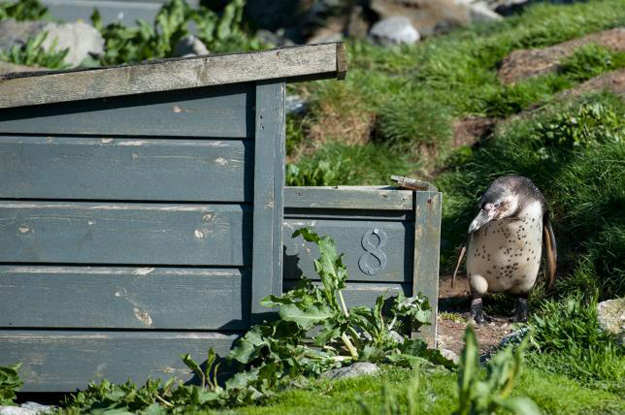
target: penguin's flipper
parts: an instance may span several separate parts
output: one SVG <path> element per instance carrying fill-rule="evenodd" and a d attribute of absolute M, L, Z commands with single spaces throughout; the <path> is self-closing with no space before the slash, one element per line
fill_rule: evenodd
<path fill-rule="evenodd" d="M 548 290 L 552 289 L 555 281 L 557 256 L 557 247 L 554 233 L 548 213 L 545 213 L 543 220 L 543 240 L 545 247 L 545 251 L 547 263 L 548 281 Z"/>
<path fill-rule="evenodd" d="M 451 286 L 453 288 L 455 282 L 456 276 L 461 264 L 467 248 L 467 244 L 468 236 L 463 242 L 461 246 L 457 263 L 452 277 Z"/>

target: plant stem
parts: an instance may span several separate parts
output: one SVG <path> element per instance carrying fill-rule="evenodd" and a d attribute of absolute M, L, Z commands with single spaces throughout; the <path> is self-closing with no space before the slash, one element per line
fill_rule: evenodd
<path fill-rule="evenodd" d="M 349 312 L 347 307 L 346 306 L 343 295 L 341 290 L 339 290 L 338 293 L 339 299 L 340 299 L 343 311 L 346 317 L 349 317 Z"/>
<path fill-rule="evenodd" d="M 161 396 L 157 395 L 154 397 L 164 405 L 168 407 L 173 407 L 174 405 L 163 398 Z"/>
<path fill-rule="evenodd" d="M 349 350 L 350 354 L 354 360 L 358 360 L 359 356 L 357 351 L 346 333 L 342 333 L 341 337 L 344 343 L 348 350 Z"/>

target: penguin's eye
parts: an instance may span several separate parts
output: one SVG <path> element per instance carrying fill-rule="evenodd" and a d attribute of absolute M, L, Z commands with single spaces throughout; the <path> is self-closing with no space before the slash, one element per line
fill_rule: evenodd
<path fill-rule="evenodd" d="M 499 208 L 501 205 L 501 203 L 499 202 L 495 203 L 492 205 L 496 208 Z"/>

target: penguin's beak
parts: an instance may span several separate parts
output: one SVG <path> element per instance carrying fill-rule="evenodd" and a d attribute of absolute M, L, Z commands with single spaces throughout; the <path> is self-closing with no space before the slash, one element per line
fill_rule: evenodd
<path fill-rule="evenodd" d="M 470 234 L 476 231 L 486 224 L 494 219 L 496 213 L 496 209 L 490 208 L 491 209 L 482 208 L 477 216 L 473 220 L 470 225 L 468 233 Z"/>

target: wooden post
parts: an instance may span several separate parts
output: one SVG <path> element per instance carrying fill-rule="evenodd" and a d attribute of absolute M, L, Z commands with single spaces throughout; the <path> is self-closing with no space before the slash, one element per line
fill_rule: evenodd
<path fill-rule="evenodd" d="M 424 191 L 415 192 L 415 240 L 413 296 L 420 292 L 429 299 L 432 310 L 432 325 L 424 328 L 420 334 L 430 347 L 436 347 L 437 328 L 438 296 L 440 237 L 442 194 L 438 192 Z"/>
<path fill-rule="evenodd" d="M 259 82 L 256 89 L 256 120 L 254 182 L 253 246 L 252 261 L 252 322 L 262 321 L 263 314 L 270 311 L 260 305 L 260 300 L 271 294 L 280 295 L 282 279 L 281 267 L 282 257 L 282 232 L 284 172 L 283 162 L 284 156 L 285 119 L 284 108 L 285 86 L 284 82 L 275 83 Z"/>

